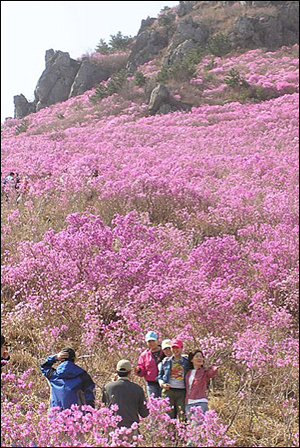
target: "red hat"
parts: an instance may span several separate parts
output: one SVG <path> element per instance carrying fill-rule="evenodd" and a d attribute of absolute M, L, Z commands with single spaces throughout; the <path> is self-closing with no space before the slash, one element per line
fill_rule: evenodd
<path fill-rule="evenodd" d="M 173 341 L 172 339 L 171 346 L 174 347 L 183 348 L 183 343 L 182 341 L 178 339 L 174 339 Z"/>

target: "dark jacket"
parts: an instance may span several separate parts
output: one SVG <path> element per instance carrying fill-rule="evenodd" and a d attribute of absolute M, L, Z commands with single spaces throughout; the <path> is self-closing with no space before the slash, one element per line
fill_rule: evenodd
<path fill-rule="evenodd" d="M 149 412 L 145 404 L 146 400 L 143 389 L 140 386 L 126 378 L 120 378 L 116 381 L 107 383 L 104 388 L 102 400 L 105 405 L 109 407 L 112 405 L 118 405 L 118 409 L 117 414 L 121 416 L 123 420 L 117 425 L 120 427 L 124 426 L 129 428 L 135 422 L 139 423 L 140 417 L 144 418 L 148 416 Z"/>
<path fill-rule="evenodd" d="M 50 407 L 60 407 L 62 410 L 71 408 L 71 404 L 84 405 L 89 405 L 94 407 L 95 403 L 95 397 L 94 393 L 95 385 L 88 373 L 80 367 L 75 364 L 71 361 L 65 361 L 60 363 L 56 370 L 52 367 L 55 362 L 57 362 L 55 355 L 54 355 L 47 358 L 47 359 L 40 367 L 42 373 L 49 381 L 51 388 Z"/>

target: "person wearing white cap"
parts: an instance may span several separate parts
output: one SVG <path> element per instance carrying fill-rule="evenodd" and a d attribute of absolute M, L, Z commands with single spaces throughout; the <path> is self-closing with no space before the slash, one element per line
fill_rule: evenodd
<path fill-rule="evenodd" d="M 149 398 L 154 394 L 154 398 L 157 398 L 161 396 L 161 389 L 158 382 L 157 378 L 158 374 L 158 366 L 162 360 L 164 356 L 163 352 L 160 346 L 158 341 L 158 337 L 157 333 L 153 331 L 148 331 L 145 337 L 145 339 L 148 348 L 141 354 L 139 358 L 137 367 L 135 369 L 135 373 L 139 376 L 145 378 L 147 391 Z"/>
<path fill-rule="evenodd" d="M 139 423 L 140 417 L 145 418 L 149 415 L 149 411 L 146 405 L 146 398 L 143 389 L 138 385 L 130 380 L 132 370 L 132 366 L 130 360 L 120 360 L 117 365 L 116 370 L 117 376 L 116 381 L 109 382 L 104 386 L 102 400 L 105 405 L 109 407 L 116 404 L 118 408 L 117 414 L 121 416 L 123 420 L 117 425 L 120 427 L 125 427 L 130 428 L 134 422 Z"/>
<path fill-rule="evenodd" d="M 166 339 L 162 341 L 162 345 L 161 347 L 165 357 L 169 357 L 172 356 L 172 351 L 171 346 L 172 348 L 171 342 L 173 342 L 169 339 Z"/>

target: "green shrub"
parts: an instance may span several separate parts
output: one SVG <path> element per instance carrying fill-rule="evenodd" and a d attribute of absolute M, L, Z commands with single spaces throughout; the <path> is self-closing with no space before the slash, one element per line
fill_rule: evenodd
<path fill-rule="evenodd" d="M 176 17 L 176 16 L 171 10 L 171 8 L 167 7 L 165 7 L 161 12 L 158 18 L 158 20 L 160 25 L 167 26 L 171 24 L 175 21 Z"/>
<path fill-rule="evenodd" d="M 183 81 L 190 80 L 196 74 L 197 66 L 200 63 L 203 56 L 203 50 L 199 47 L 192 50 L 184 56 L 184 58 L 175 62 L 174 64 L 170 65 L 163 65 L 160 71 L 156 77 L 157 82 L 165 82 L 171 79 L 178 81 Z"/>
<path fill-rule="evenodd" d="M 93 101 L 101 100 L 110 96 L 114 94 L 114 93 L 118 93 L 125 83 L 127 78 L 127 74 L 126 70 L 122 70 L 112 76 L 110 80 L 105 84 L 107 85 L 101 84 L 99 84 L 96 89 L 95 94 L 89 98 Z"/>
<path fill-rule="evenodd" d="M 110 36 L 111 38 L 109 42 L 109 45 L 111 49 L 111 52 L 120 51 L 125 51 L 129 46 L 133 40 L 134 39 L 130 36 L 123 36 L 121 32 L 119 31 L 116 35 L 112 35 Z"/>
<path fill-rule="evenodd" d="M 172 69 L 171 67 L 167 65 L 163 65 L 161 68 L 160 72 L 156 75 L 156 81 L 159 83 L 164 83 L 170 79 L 171 79 L 172 75 Z"/>
<path fill-rule="evenodd" d="M 207 50 L 212 54 L 219 57 L 223 56 L 227 54 L 232 50 L 228 37 L 223 34 L 217 34 L 213 36 L 212 36 L 208 39 L 207 46 Z"/>
<path fill-rule="evenodd" d="M 29 125 L 29 121 L 25 119 L 26 120 L 24 120 L 20 123 L 21 124 L 17 126 L 15 130 L 15 135 L 19 135 L 19 134 L 27 131 Z"/>
<path fill-rule="evenodd" d="M 139 87 L 141 87 L 145 85 L 146 83 L 146 78 L 142 72 L 138 71 L 135 74 L 135 84 Z"/>
<path fill-rule="evenodd" d="M 104 55 L 108 55 L 109 54 L 111 49 L 104 39 L 100 39 L 100 40 L 96 48 L 95 47 L 95 51 L 99 53 Z"/>
<path fill-rule="evenodd" d="M 233 68 L 233 69 L 230 70 L 224 80 L 224 81 L 229 87 L 236 88 L 247 88 L 250 86 L 248 82 L 240 75 L 238 71 Z"/>
<path fill-rule="evenodd" d="M 95 51 L 101 54 L 107 55 L 110 54 L 120 51 L 126 51 L 134 39 L 130 36 L 123 36 L 120 30 L 116 35 L 112 35 L 111 34 L 109 43 L 107 43 L 104 39 L 100 39 L 99 43 L 95 49 Z"/>

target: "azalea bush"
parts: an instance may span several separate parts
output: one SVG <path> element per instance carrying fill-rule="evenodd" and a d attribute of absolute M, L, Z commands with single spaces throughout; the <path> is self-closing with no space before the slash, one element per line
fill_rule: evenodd
<path fill-rule="evenodd" d="M 117 428 L 116 412 L 101 406 L 101 388 L 108 381 L 119 358 L 129 358 L 134 365 L 144 347 L 144 334 L 150 329 L 157 331 L 161 339 L 177 337 L 184 341 L 186 352 L 198 348 L 204 351 L 207 366 L 216 362 L 220 367 L 209 388 L 210 411 L 204 416 L 197 412 L 188 425 L 169 419 L 167 401 L 153 399 L 149 404 L 151 417 L 141 423 L 140 446 L 184 446 L 189 439 L 198 446 L 297 446 L 298 372 L 298 234 L 298 100 L 294 46 L 286 54 L 253 52 L 211 60 L 203 58 L 194 81 L 205 99 L 217 88 L 220 96 L 227 91 L 223 84 L 225 73 L 235 68 L 247 82 L 265 87 L 268 81 L 278 92 L 278 98 L 256 104 L 233 103 L 195 107 L 188 113 L 178 112 L 163 116 L 147 116 L 147 105 L 115 94 L 96 102 L 89 101 L 95 90 L 27 116 L 24 131 L 18 132 L 23 121 L 7 119 L 2 128 L 2 180 L 10 171 L 19 172 L 21 186 L 4 185 L 1 193 L 2 331 L 12 343 L 10 361 L 2 370 L 2 446 L 135 446 L 139 442 Z M 48 387 L 38 368 L 42 360 L 67 344 L 75 348 L 79 361 L 97 383 L 97 408 L 83 411 L 77 408 L 47 417 Z M 147 78 L 154 76 L 155 64 L 143 68 Z M 133 95 L 143 95 L 133 79 Z M 144 386 L 142 379 L 134 376 L 133 380 Z M 290 87 L 280 84 L 283 77 Z"/>

